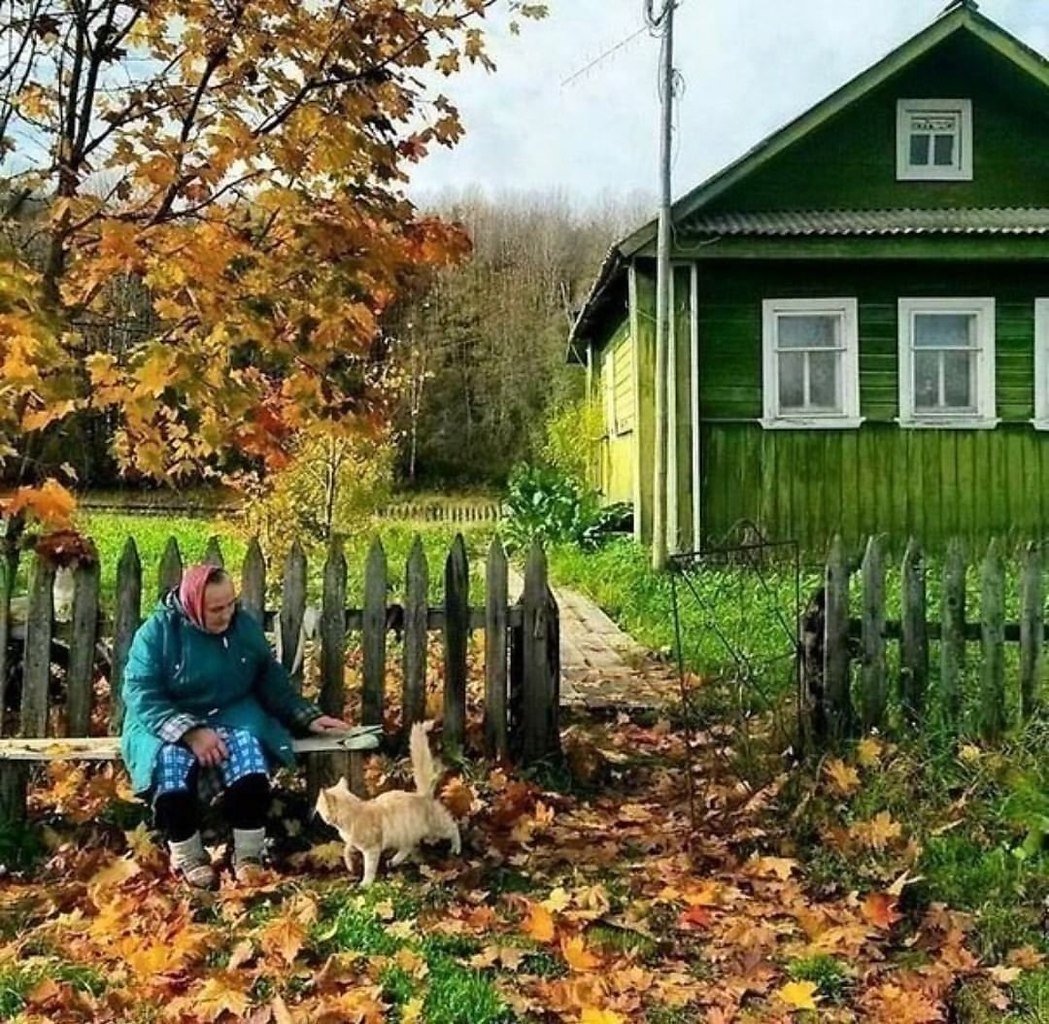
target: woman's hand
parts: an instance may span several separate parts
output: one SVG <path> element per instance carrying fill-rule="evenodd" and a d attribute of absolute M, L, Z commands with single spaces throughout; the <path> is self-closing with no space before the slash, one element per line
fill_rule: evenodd
<path fill-rule="evenodd" d="M 228 758 L 228 750 L 222 737 L 215 731 L 206 727 L 197 727 L 187 731 L 183 736 L 182 741 L 193 753 L 198 763 L 203 767 L 218 766 Z"/>
<path fill-rule="evenodd" d="M 344 733 L 349 731 L 351 727 L 342 720 L 326 715 L 322 715 L 312 720 L 309 724 L 308 728 L 311 733 L 323 735 L 329 733 Z"/>

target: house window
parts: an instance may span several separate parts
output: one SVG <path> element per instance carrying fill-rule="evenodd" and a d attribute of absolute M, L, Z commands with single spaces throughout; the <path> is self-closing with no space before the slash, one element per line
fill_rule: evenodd
<path fill-rule="evenodd" d="M 859 411 L 857 304 L 855 299 L 806 299 L 802 300 L 767 300 L 763 303 L 764 425 L 771 428 L 856 427 L 861 423 Z"/>
<path fill-rule="evenodd" d="M 1040 430 L 1049 430 L 1049 298 L 1042 298 L 1035 301 L 1035 413 L 1034 426 Z"/>
<path fill-rule="evenodd" d="M 906 426 L 973 427 L 992 427 L 997 423 L 995 401 L 995 300 L 990 298 L 956 299 L 899 299 L 900 422 Z"/>
<path fill-rule="evenodd" d="M 897 179 L 902 180 L 973 180 L 973 161 L 972 102 L 966 99 L 907 99 L 898 101 L 897 118 Z"/>

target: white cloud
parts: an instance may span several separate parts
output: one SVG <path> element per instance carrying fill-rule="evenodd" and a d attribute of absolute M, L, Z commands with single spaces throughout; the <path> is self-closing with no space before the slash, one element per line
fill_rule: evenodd
<path fill-rule="evenodd" d="M 461 110 L 468 134 L 455 150 L 434 152 L 415 172 L 411 193 L 421 196 L 442 189 L 480 185 L 488 191 L 562 189 L 582 203 L 611 191 L 656 191 L 658 146 L 657 42 L 644 33 L 566 85 L 565 80 L 642 27 L 642 0 L 549 0 L 550 16 L 540 23 L 524 23 L 520 37 L 499 33 L 491 38 L 490 50 L 500 68 L 494 75 L 473 69 L 443 85 Z M 682 0 L 678 11 L 676 61 L 687 85 L 679 106 L 674 175 L 675 193 L 683 193 L 886 54 L 934 19 L 948 0 Z M 1049 5 L 1028 0 L 984 0 L 982 11 L 1042 53 L 1049 51 Z"/>

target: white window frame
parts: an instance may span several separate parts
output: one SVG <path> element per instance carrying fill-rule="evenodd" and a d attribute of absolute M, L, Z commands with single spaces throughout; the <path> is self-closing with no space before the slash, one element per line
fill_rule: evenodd
<path fill-rule="evenodd" d="M 1049 430 L 1049 298 L 1040 298 L 1035 300 L 1034 338 L 1035 350 L 1035 415 L 1032 422 L 1037 430 Z"/>
<path fill-rule="evenodd" d="M 996 413 L 995 367 L 996 303 L 994 298 L 923 297 L 898 299 L 899 424 L 906 428 L 991 429 L 999 423 Z M 914 316 L 921 313 L 972 314 L 977 315 L 977 333 L 978 345 L 975 378 L 972 383 L 976 390 L 976 413 L 934 413 L 914 408 L 914 348 L 912 342 Z"/>
<path fill-rule="evenodd" d="M 968 99 L 898 99 L 897 104 L 897 181 L 971 181 L 973 177 L 973 120 L 972 101 Z M 948 167 L 931 165 L 913 166 L 910 162 L 910 118 L 916 112 L 933 112 L 954 113 L 959 115 L 959 127 L 957 147 L 958 165 Z"/>
<path fill-rule="evenodd" d="M 858 303 L 854 298 L 800 299 L 768 299 L 763 301 L 763 322 L 762 335 L 764 415 L 760 423 L 767 429 L 856 429 L 864 422 L 860 414 L 859 371 Z M 827 414 L 783 412 L 779 407 L 779 379 L 778 318 L 781 314 L 804 315 L 838 314 L 842 321 L 841 334 L 844 347 L 840 364 L 842 411 Z"/>

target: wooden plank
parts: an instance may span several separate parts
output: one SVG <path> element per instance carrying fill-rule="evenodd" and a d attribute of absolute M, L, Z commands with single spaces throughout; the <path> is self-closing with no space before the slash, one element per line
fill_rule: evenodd
<path fill-rule="evenodd" d="M 963 541 L 956 537 L 949 542 L 944 565 L 941 603 L 940 672 L 941 702 L 946 725 L 952 732 L 958 730 L 961 714 L 961 680 L 965 663 L 966 565 Z"/>
<path fill-rule="evenodd" d="M 162 598 L 171 590 L 177 587 L 181 580 L 183 569 L 183 563 L 178 543 L 174 537 L 169 537 L 163 553 L 158 572 L 158 599 Z"/>
<path fill-rule="evenodd" d="M 258 538 L 254 535 L 248 544 L 242 569 L 240 599 L 241 607 L 261 623 L 264 619 L 266 565 Z"/>
<path fill-rule="evenodd" d="M 524 609 L 522 596 L 511 609 L 510 624 L 508 633 L 509 650 L 508 705 L 507 712 L 510 756 L 514 763 L 520 763 L 523 743 L 524 691 L 524 674 L 523 670 L 524 648 Z"/>
<path fill-rule="evenodd" d="M 383 721 L 385 688 L 387 567 L 386 555 L 380 539 L 376 536 L 370 549 L 366 564 L 364 590 L 362 672 L 362 722 L 367 725 L 380 725 Z"/>
<path fill-rule="evenodd" d="M 503 759 L 508 758 L 507 653 L 508 566 L 505 551 L 499 537 L 494 537 L 490 547 L 486 569 L 485 675 L 485 701 L 484 718 L 485 752 L 488 757 Z"/>
<path fill-rule="evenodd" d="M 347 580 L 347 568 L 342 538 L 335 535 L 330 543 L 323 574 L 322 609 L 319 628 L 321 645 L 319 706 L 326 714 L 339 718 L 345 715 L 345 652 L 346 644 L 345 611 Z M 312 806 L 321 788 L 333 785 L 340 777 L 349 775 L 348 754 L 341 752 L 314 755 L 307 759 L 307 799 Z"/>
<path fill-rule="evenodd" d="M 114 760 L 120 759 L 120 737 L 112 736 L 83 738 L 9 738 L 0 740 L 0 761 Z M 292 740 L 293 751 L 299 754 L 378 749 L 382 731 L 378 728 L 355 727 L 344 734 L 333 736 L 296 738 Z"/>
<path fill-rule="evenodd" d="M 20 725 L 22 736 L 39 737 L 46 735 L 47 727 L 52 635 L 54 567 L 38 555 L 32 564 L 27 623 Z"/>
<path fill-rule="evenodd" d="M 218 536 L 213 535 L 209 538 L 203 558 L 203 563 L 214 566 L 218 568 L 224 568 L 224 561 Z"/>
<path fill-rule="evenodd" d="M 99 600 L 100 568 L 97 561 L 91 564 L 79 566 L 75 569 L 69 663 L 67 677 L 67 722 L 69 734 L 75 736 L 87 735 L 89 731 L 93 692 L 95 655 Z"/>
<path fill-rule="evenodd" d="M 442 738 L 443 750 L 449 758 L 461 757 L 465 738 L 467 673 L 467 658 L 469 635 L 469 572 L 464 538 L 461 533 L 456 536 L 446 560 L 445 571 L 445 613 L 444 648 L 445 666 L 443 728 Z"/>
<path fill-rule="evenodd" d="M 862 711 L 864 732 L 884 729 L 887 697 L 884 629 L 885 619 L 885 561 L 882 536 L 871 536 L 868 542 L 861 568 L 863 587 L 862 643 L 863 649 L 862 674 Z"/>
<path fill-rule="evenodd" d="M 427 560 L 421 537 L 416 533 L 406 565 L 403 643 L 402 746 L 406 750 L 411 725 L 424 719 L 426 714 L 426 675 L 428 632 L 428 596 L 429 576 Z"/>
<path fill-rule="evenodd" d="M 546 556 L 539 543 L 534 542 L 526 564 L 523 597 L 524 614 L 522 658 L 522 762 L 527 766 L 560 756 L 560 739 L 557 729 L 557 710 L 553 707 L 559 683 L 549 675 L 553 664 L 549 645 L 557 642 L 558 632 L 548 585 Z"/>
<path fill-rule="evenodd" d="M 825 609 L 824 671 L 827 733 L 831 743 L 838 743 L 850 733 L 852 726 L 852 706 L 850 690 L 850 670 L 848 636 L 849 608 L 849 573 L 843 539 L 838 534 L 833 540 L 826 568 L 825 585 L 826 602 Z"/>
<path fill-rule="evenodd" d="M 117 600 L 113 632 L 113 656 L 112 661 L 110 734 L 119 734 L 122 725 L 124 706 L 122 695 L 123 677 L 132 640 L 139 626 L 141 617 L 142 575 L 141 565 L 134 539 L 129 537 L 118 564 L 116 590 Z"/>
<path fill-rule="evenodd" d="M 926 585 L 923 555 L 916 539 L 912 537 L 908 542 L 901 570 L 901 625 L 902 629 L 900 694 L 904 718 L 912 725 L 919 725 L 924 714 L 928 676 L 928 642 L 925 627 Z"/>
<path fill-rule="evenodd" d="M 1042 664 L 1042 638 L 1044 634 L 1044 594 L 1042 552 L 1039 544 L 1030 541 L 1024 548 L 1021 562 L 1020 627 L 1021 631 L 1020 648 L 1020 712 L 1023 723 L 1029 721 L 1036 709 L 1040 694 L 1043 671 Z"/>
<path fill-rule="evenodd" d="M 995 742 L 1002 736 L 1005 726 L 1004 651 L 1004 567 L 997 540 L 991 539 L 981 570 L 981 638 L 983 659 L 981 685 L 982 691 L 982 734 L 987 741 Z"/>
<path fill-rule="evenodd" d="M 306 599 L 307 566 L 305 553 L 297 537 L 291 547 L 285 560 L 280 617 L 280 654 L 282 663 L 288 671 L 293 687 L 301 692 L 303 652 L 299 651 Z"/>

